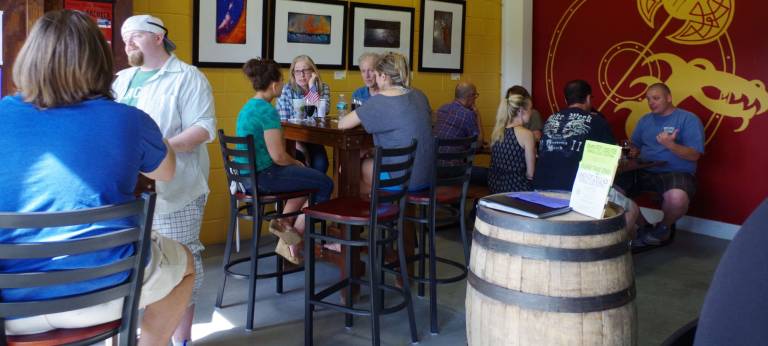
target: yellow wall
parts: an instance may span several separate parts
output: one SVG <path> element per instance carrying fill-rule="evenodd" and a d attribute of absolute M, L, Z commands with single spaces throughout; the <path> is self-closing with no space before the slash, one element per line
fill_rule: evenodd
<path fill-rule="evenodd" d="M 482 115 L 485 132 L 489 136 L 499 98 L 500 82 L 501 0 L 467 0 L 466 13 L 464 72 L 460 80 L 473 82 L 481 95 L 477 102 Z M 149 13 L 162 19 L 169 30 L 169 36 L 177 45 L 176 55 L 191 64 L 192 50 L 193 5 L 192 0 L 134 0 L 134 14 Z M 250 86 L 239 69 L 202 68 L 202 70 L 212 85 L 219 127 L 230 133 L 234 132 L 237 114 L 240 108 L 252 94 Z M 224 242 L 228 218 L 228 205 L 226 181 L 222 167 L 221 157 L 216 143 L 210 143 L 209 150 L 212 164 L 209 184 L 211 189 L 201 236 L 202 242 L 208 244 Z M 449 73 L 420 73 L 414 68 L 413 85 L 421 90 L 429 97 L 433 110 L 451 100 L 457 81 L 451 80 Z M 322 70 L 321 77 L 330 85 L 333 101 L 340 92 L 351 96 L 352 91 L 363 84 L 358 72 L 349 70 L 346 80 L 333 80 L 333 70 Z M 420 0 L 362 0 L 361 2 L 409 7 L 415 8 L 414 65 L 418 66 Z"/>

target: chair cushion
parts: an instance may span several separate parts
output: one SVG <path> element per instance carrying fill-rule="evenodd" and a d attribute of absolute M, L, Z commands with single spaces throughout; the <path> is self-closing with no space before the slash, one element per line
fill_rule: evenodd
<path fill-rule="evenodd" d="M 303 209 L 303 212 L 307 215 L 317 219 L 329 220 L 334 222 L 349 223 L 360 223 L 370 221 L 370 201 L 361 198 L 353 197 L 338 198 L 312 206 Z M 378 212 L 378 222 L 394 220 L 398 213 L 399 209 L 395 204 L 387 204 L 379 207 Z"/>
<path fill-rule="evenodd" d="M 438 187 L 436 197 L 438 203 L 444 204 L 456 202 L 461 198 L 461 190 L 459 187 L 449 186 L 443 187 Z M 430 198 L 430 190 L 420 191 L 407 194 L 407 199 L 408 203 L 419 204 L 429 204 Z"/>
<path fill-rule="evenodd" d="M 19 335 L 7 336 L 8 346 L 33 346 L 56 345 L 66 344 L 81 340 L 85 340 L 113 330 L 119 329 L 121 324 L 121 320 L 110 322 L 90 327 L 71 329 L 56 329 L 43 333 L 27 335 Z"/>

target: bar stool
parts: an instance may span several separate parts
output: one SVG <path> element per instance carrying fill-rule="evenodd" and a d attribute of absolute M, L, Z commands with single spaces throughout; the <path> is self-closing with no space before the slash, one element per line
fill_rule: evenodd
<path fill-rule="evenodd" d="M 434 334 L 438 334 L 437 311 L 437 285 L 456 282 L 466 278 L 469 259 L 469 245 L 467 237 L 465 217 L 465 205 L 470 179 L 474 156 L 477 148 L 477 136 L 463 138 L 447 139 L 435 138 L 435 161 L 433 167 L 430 187 L 428 191 L 409 193 L 407 197 L 408 204 L 415 205 L 418 209 L 419 216 L 415 217 L 407 216 L 406 220 L 419 224 L 418 237 L 418 252 L 415 256 L 419 263 L 418 274 L 413 277 L 414 281 L 418 282 L 418 297 L 424 297 L 425 284 L 429 284 L 430 312 L 430 331 Z M 463 249 L 464 263 L 460 263 L 437 255 L 435 243 L 435 230 L 439 223 L 455 223 L 455 218 L 458 218 Z M 452 276 L 442 277 L 437 277 L 437 262 L 459 269 L 460 273 Z M 448 212 L 448 215 L 437 219 L 437 209 Z M 429 263 L 429 275 L 425 276 L 425 269 L 426 259 Z M 459 209 L 453 206 L 458 203 Z"/>
<path fill-rule="evenodd" d="M 252 134 L 245 137 L 236 137 L 226 136 L 220 128 L 218 134 L 228 185 L 230 189 L 230 220 L 227 232 L 227 240 L 222 265 L 222 269 L 225 275 L 219 288 L 215 306 L 221 309 L 227 277 L 249 280 L 248 303 L 246 326 L 246 330 L 253 330 L 254 309 L 256 293 L 256 279 L 276 278 L 276 292 L 280 294 L 283 290 L 283 276 L 303 270 L 303 267 L 286 268 L 284 259 L 273 251 L 259 254 L 258 250 L 260 246 L 262 222 L 282 218 L 300 215 L 300 211 L 289 213 L 282 213 L 283 203 L 291 198 L 306 197 L 311 201 L 311 196 L 317 190 L 304 190 L 292 192 L 267 195 L 258 193 L 255 159 L 255 148 Z M 232 260 L 232 245 L 236 236 L 237 224 L 240 219 L 251 221 L 251 243 L 250 256 Z M 258 259 L 276 256 L 276 266 L 275 271 L 258 275 Z M 250 260 L 250 269 L 248 274 L 237 273 L 230 268 L 236 265 Z M 272 210 L 265 210 L 269 205 L 273 206 Z M 246 192 L 247 185 L 252 191 Z"/>
<path fill-rule="evenodd" d="M 342 197 L 303 209 L 307 219 L 308 229 L 305 233 L 305 318 L 305 345 L 313 345 L 313 313 L 316 305 L 345 313 L 345 325 L 350 328 L 353 324 L 353 315 L 371 317 L 372 345 L 380 345 L 379 315 L 393 313 L 402 309 L 407 309 L 412 343 L 418 341 L 412 299 L 407 275 L 401 273 L 407 273 L 403 238 L 401 232 L 405 207 L 405 197 L 415 157 L 416 143 L 415 139 L 409 147 L 390 149 L 375 148 L 373 179 L 370 200 L 358 197 Z M 327 241 L 341 244 L 346 258 L 346 278 L 319 292 L 315 292 L 315 262 L 314 245 L 315 241 Z M 352 277 L 352 247 L 367 247 L 368 251 L 367 269 L 369 274 L 367 280 Z M 353 307 L 352 284 L 359 284 L 370 288 L 370 306 L 366 309 Z M 344 238 L 338 238 L 315 232 L 314 225 L 319 220 L 337 223 L 344 226 Z M 386 268 L 383 254 L 385 245 L 397 242 L 399 271 Z M 402 300 L 398 305 L 384 307 L 384 292 L 394 292 L 402 296 Z M 361 240 L 352 240 L 352 226 L 368 226 L 368 238 Z M 402 288 L 388 285 L 383 281 L 385 272 L 402 276 Z M 327 298 L 331 295 L 345 289 L 348 297 L 343 305 L 329 302 Z"/>

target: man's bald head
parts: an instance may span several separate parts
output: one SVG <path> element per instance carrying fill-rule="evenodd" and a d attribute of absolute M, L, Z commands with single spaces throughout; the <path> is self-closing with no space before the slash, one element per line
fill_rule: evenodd
<path fill-rule="evenodd" d="M 455 99 L 460 100 L 466 100 L 475 97 L 476 91 L 476 87 L 472 83 L 466 82 L 461 82 L 456 85 L 455 91 Z"/>
<path fill-rule="evenodd" d="M 670 95 L 671 95 L 671 91 L 669 87 L 666 84 L 662 83 L 654 83 L 648 87 L 648 90 L 657 90 L 662 92 L 665 96 Z"/>

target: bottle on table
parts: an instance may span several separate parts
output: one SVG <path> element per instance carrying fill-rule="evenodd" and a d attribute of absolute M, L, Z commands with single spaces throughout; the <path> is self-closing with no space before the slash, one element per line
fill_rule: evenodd
<path fill-rule="evenodd" d="M 338 101 L 336 105 L 337 112 L 339 117 L 341 117 L 347 114 L 347 104 L 346 99 L 344 94 L 339 94 Z"/>

